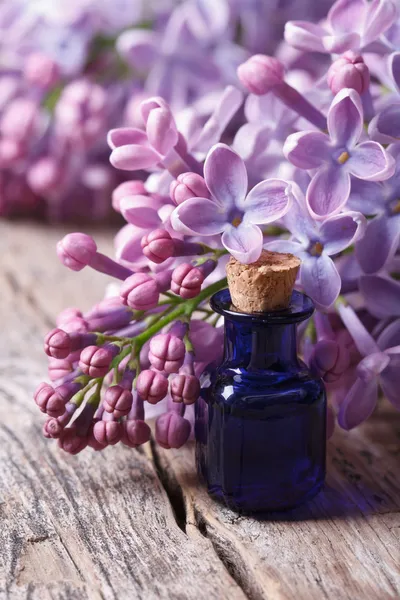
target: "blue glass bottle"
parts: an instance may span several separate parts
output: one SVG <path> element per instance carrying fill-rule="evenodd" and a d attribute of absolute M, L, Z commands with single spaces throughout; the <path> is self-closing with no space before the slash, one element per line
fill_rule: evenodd
<path fill-rule="evenodd" d="M 325 475 L 326 419 L 326 398 L 323 382 L 312 375 L 304 363 L 298 359 L 296 345 L 296 327 L 298 323 L 310 317 L 314 309 L 312 302 L 306 295 L 294 291 L 288 309 L 267 313 L 247 314 L 234 310 L 228 289 L 216 293 L 211 300 L 212 309 L 225 317 L 225 350 L 222 364 L 214 368 L 209 368 L 203 376 L 201 396 L 196 405 L 196 460 L 198 471 L 212 496 L 223 501 L 231 508 L 240 512 L 262 512 L 292 508 L 313 497 L 323 486 Z"/>

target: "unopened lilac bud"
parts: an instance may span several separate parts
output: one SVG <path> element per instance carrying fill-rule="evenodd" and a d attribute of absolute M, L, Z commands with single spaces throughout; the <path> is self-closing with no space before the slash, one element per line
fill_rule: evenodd
<path fill-rule="evenodd" d="M 141 105 L 141 112 L 146 127 L 146 131 L 150 145 L 158 152 L 162 155 L 165 155 L 177 144 L 179 137 L 176 125 L 170 109 L 167 103 L 161 98 L 155 97 L 144 101 Z"/>
<path fill-rule="evenodd" d="M 76 333 L 84 334 L 89 331 L 89 326 L 88 321 L 82 318 L 77 316 L 78 317 L 71 318 L 70 320 L 63 323 L 62 328 L 65 331 L 70 334 Z"/>
<path fill-rule="evenodd" d="M 51 380 L 54 381 L 61 378 L 65 377 L 73 371 L 73 365 L 69 359 L 60 359 L 50 358 L 48 368 L 48 373 Z"/>
<path fill-rule="evenodd" d="M 196 376 L 188 374 L 178 374 L 173 379 L 171 383 L 171 396 L 174 402 L 182 402 L 185 404 L 193 404 L 198 398 L 200 394 L 200 384 L 199 380 Z"/>
<path fill-rule="evenodd" d="M 34 396 L 34 400 L 35 402 L 42 412 L 47 413 L 47 406 L 51 397 L 53 396 L 54 392 L 54 388 L 50 385 L 44 382 L 42 382 L 35 391 Z M 60 416 L 64 411 L 64 405 L 61 407 L 56 406 L 55 415 L 52 410 L 51 413 L 49 416 L 54 417 Z"/>
<path fill-rule="evenodd" d="M 168 381 L 166 377 L 160 373 L 147 369 L 140 373 L 137 382 L 136 388 L 141 397 L 142 398 L 151 404 L 155 404 L 162 400 L 166 395 L 168 391 Z"/>
<path fill-rule="evenodd" d="M 116 353 L 112 351 L 110 347 L 106 348 L 107 347 L 88 346 L 81 351 L 79 365 L 80 369 L 86 374 L 94 378 L 103 377 L 106 375 L 110 368 L 111 363 Z"/>
<path fill-rule="evenodd" d="M 127 278 L 123 283 L 120 290 L 120 296 L 124 304 L 136 310 L 147 310 L 156 306 L 159 299 L 159 292 L 156 280 L 149 275 L 144 273 L 135 273 L 135 274 Z"/>
<path fill-rule="evenodd" d="M 99 85 L 93 83 L 88 80 L 83 79 L 74 81 L 65 87 L 56 106 L 55 113 L 55 118 L 56 128 L 59 134 L 82 143 L 92 143 L 99 136 L 106 124 L 107 102 L 107 96 L 105 90 Z"/>
<path fill-rule="evenodd" d="M 43 426 L 43 434 L 46 438 L 50 438 L 55 439 L 59 438 L 64 428 L 57 418 L 50 418 L 46 420 Z"/>
<path fill-rule="evenodd" d="M 157 370 L 166 372 L 167 373 L 176 373 L 182 365 L 185 357 L 185 346 L 182 340 L 176 336 L 169 334 L 159 334 L 152 338 L 150 342 L 149 359 L 151 363 Z"/>
<path fill-rule="evenodd" d="M 144 196 L 148 195 L 143 182 L 139 180 L 134 180 L 130 181 L 126 181 L 122 183 L 113 191 L 112 198 L 112 206 L 117 212 L 121 212 L 120 207 L 121 200 L 126 197 L 139 195 Z"/>
<path fill-rule="evenodd" d="M 70 354 L 71 350 L 71 341 L 70 337 L 68 333 L 60 329 L 57 328 L 52 330 L 45 336 L 44 343 L 44 350 L 47 355 L 54 358 L 61 359 L 66 358 Z"/>
<path fill-rule="evenodd" d="M 66 309 L 65 309 L 59 313 L 56 319 L 56 321 L 57 325 L 61 327 L 65 324 L 66 324 L 71 320 L 77 317 L 82 319 L 83 315 L 82 313 L 79 309 L 71 307 Z"/>
<path fill-rule="evenodd" d="M 143 254 L 151 261 L 159 264 L 174 256 L 174 249 L 175 251 L 174 241 L 169 232 L 164 229 L 157 229 L 143 237 L 141 241 L 141 246 L 143 250 Z"/>
<path fill-rule="evenodd" d="M 116 419 L 127 415 L 130 411 L 132 406 L 133 396 L 131 392 L 119 385 L 113 385 L 108 388 L 104 397 L 104 410 L 109 413 L 112 413 Z"/>
<path fill-rule="evenodd" d="M 149 441 L 151 436 L 151 431 L 149 426 L 143 420 L 139 419 L 132 419 L 124 422 L 123 425 L 122 443 L 128 447 L 135 448 Z"/>
<path fill-rule="evenodd" d="M 63 430 L 58 440 L 59 447 L 65 451 L 70 454 L 75 455 L 85 449 L 88 443 L 88 439 L 87 436 L 79 436 L 74 426 Z"/>
<path fill-rule="evenodd" d="M 170 186 L 170 198 L 178 205 L 188 199 L 195 197 L 210 198 L 210 193 L 203 177 L 198 174 L 189 172 L 179 175 L 177 179 L 172 182 Z"/>
<path fill-rule="evenodd" d="M 251 57 L 245 62 L 238 67 L 237 72 L 240 82 L 252 93 L 258 95 L 262 95 L 266 94 L 283 81 L 285 69 L 282 63 L 278 59 L 268 56 L 259 54 Z"/>
<path fill-rule="evenodd" d="M 368 67 L 364 62 L 363 57 L 349 50 L 331 64 L 327 74 L 327 81 L 332 93 L 336 95 L 340 91 L 345 88 L 350 88 L 362 94 L 368 90 L 370 82 L 370 75 Z"/>
<path fill-rule="evenodd" d="M 26 144 L 16 139 L 4 137 L 0 142 L 0 163 L 2 168 L 12 167 L 16 163 L 26 157 Z"/>
<path fill-rule="evenodd" d="M 95 423 L 93 427 L 93 435 L 97 442 L 103 446 L 114 445 L 118 443 L 122 439 L 123 431 L 122 424 L 117 421 L 110 421 L 100 420 Z"/>
<path fill-rule="evenodd" d="M 190 436 L 191 426 L 188 420 L 174 412 L 167 412 L 157 418 L 156 424 L 155 435 L 157 443 L 164 448 L 168 449 L 173 448 L 180 448 L 186 443 Z"/>
<path fill-rule="evenodd" d="M 37 123 L 40 114 L 37 104 L 31 99 L 20 97 L 9 103 L 2 115 L 0 121 L 0 133 L 5 137 L 20 141 L 25 141 L 30 138 Z"/>
<path fill-rule="evenodd" d="M 63 172 L 60 164 L 56 160 L 51 157 L 43 157 L 32 164 L 27 173 L 27 181 L 35 193 L 40 194 L 48 194 L 58 189 L 63 178 Z"/>
<path fill-rule="evenodd" d="M 91 236 L 79 232 L 66 235 L 63 239 L 58 242 L 57 247 L 57 255 L 63 264 L 72 270 L 79 271 L 91 263 L 97 251 L 97 247 L 95 241 Z"/>
<path fill-rule="evenodd" d="M 42 88 L 47 89 L 55 85 L 58 81 L 60 77 L 60 70 L 58 64 L 48 56 L 40 52 L 36 52 L 31 54 L 26 58 L 24 66 L 24 78 L 31 84 L 36 85 Z"/>
<path fill-rule="evenodd" d="M 171 291 L 185 299 L 195 298 L 200 293 L 202 284 L 203 284 L 205 277 L 201 270 L 197 267 L 195 267 L 189 263 L 185 263 L 180 265 L 173 271 L 171 285 Z"/>

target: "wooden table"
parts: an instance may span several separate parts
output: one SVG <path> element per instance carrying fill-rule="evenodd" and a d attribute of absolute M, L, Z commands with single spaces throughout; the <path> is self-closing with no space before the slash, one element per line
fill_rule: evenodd
<path fill-rule="evenodd" d="M 328 484 L 319 497 L 302 508 L 264 520 L 241 517 L 215 504 L 198 484 L 194 469 L 192 446 L 180 451 L 164 451 L 150 444 L 146 448 L 134 451 L 121 446 L 96 453 L 88 449 L 76 457 L 67 455 L 41 436 L 42 416 L 31 399 L 34 388 L 46 375 L 46 361 L 42 351 L 42 336 L 53 324 L 57 312 L 70 305 L 85 309 L 100 299 L 107 279 L 88 270 L 75 274 L 60 266 L 53 248 L 65 229 L 18 223 L 1 223 L 0 228 L 1 283 L 0 394 L 0 598 L 40 600 L 119 599 L 217 600 L 264 599 L 362 599 L 381 600 L 400 597 L 400 415 L 384 404 L 367 424 L 352 433 L 336 432 L 328 447 Z M 99 249 L 107 252 L 111 248 L 111 232 L 98 231 Z"/>

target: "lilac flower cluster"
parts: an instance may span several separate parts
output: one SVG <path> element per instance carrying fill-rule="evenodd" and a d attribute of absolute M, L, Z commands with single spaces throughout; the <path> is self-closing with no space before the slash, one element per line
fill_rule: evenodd
<path fill-rule="evenodd" d="M 124 174 L 111 169 L 108 160 L 106 133 L 110 128 L 138 125 L 138 107 L 142 99 L 161 95 L 179 114 L 180 122 L 196 133 L 196 129 L 210 114 L 215 101 L 222 93 L 225 85 L 235 80 L 235 67 L 249 56 L 250 51 L 272 51 L 289 12 L 293 8 L 299 17 L 308 13 L 320 17 L 327 0 L 316 9 L 312 0 L 293 1 L 244 0 L 105 0 L 98 2 L 91 0 L 54 1 L 47 0 L 14 0 L 0 5 L 0 215 L 37 215 L 54 220 L 103 219 L 110 214 L 109 197 L 114 187 L 124 179 Z"/>
<path fill-rule="evenodd" d="M 118 39 L 122 53 L 158 74 L 145 81 L 164 85 L 165 97 L 144 97 L 135 107 L 135 124 L 109 131 L 110 162 L 117 171 L 137 173 L 114 190 L 111 203 L 127 222 L 115 238 L 115 260 L 100 254 L 93 239 L 82 233 L 69 234 L 57 245 L 61 262 L 74 271 L 88 266 L 116 278 L 119 282 L 105 300 L 85 314 L 74 308 L 64 311 L 44 341 L 53 385 L 42 383 L 35 394 L 36 404 L 49 416 L 44 427 L 45 436 L 58 438 L 61 448 L 75 454 L 88 445 L 97 450 L 119 442 L 135 447 L 149 439 L 148 417 L 157 416 L 155 438 L 164 448 L 179 447 L 191 436 L 193 405 L 199 394 L 199 377 L 208 363 L 220 360 L 222 349 L 222 325 L 206 304 L 211 295 L 226 285 L 225 266 L 230 254 L 244 264 L 258 260 L 263 248 L 293 253 L 302 259 L 297 286 L 311 297 L 318 310 L 300 333 L 302 354 L 315 373 L 325 380 L 329 394 L 329 425 L 331 433 L 336 420 L 343 429 L 355 428 L 373 412 L 381 392 L 395 407 L 400 408 L 400 265 L 399 261 L 400 221 L 400 153 L 397 139 L 400 126 L 400 52 L 396 50 L 400 20 L 393 0 L 337 0 L 321 24 L 290 20 L 286 25 L 285 38 L 274 57 L 256 53 L 238 66 L 236 80 L 210 102 L 204 87 L 206 110 L 200 120 L 186 106 L 184 119 L 177 99 L 187 104 L 190 94 L 189 79 L 168 79 L 165 58 L 159 51 L 171 38 L 160 43 L 159 33 L 131 30 Z M 194 29 L 183 27 L 185 35 L 210 37 L 223 15 L 207 11 L 208 2 L 189 4 L 200 12 Z M 176 47 L 167 60 L 178 70 L 196 71 L 190 45 L 183 58 Z M 203 70 L 200 75 L 211 82 L 212 74 Z"/>

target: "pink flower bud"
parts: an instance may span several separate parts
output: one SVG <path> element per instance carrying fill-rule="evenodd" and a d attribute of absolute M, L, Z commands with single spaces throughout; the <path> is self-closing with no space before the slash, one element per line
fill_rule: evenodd
<path fill-rule="evenodd" d="M 315 344 L 310 360 L 310 366 L 314 373 L 323 378 L 328 383 L 336 382 L 348 368 L 350 364 L 350 358 L 349 353 L 343 345 L 337 343 L 337 341 L 329 339 L 322 339 Z"/>
<path fill-rule="evenodd" d="M 102 87 L 87 80 L 82 79 L 74 81 L 65 87 L 56 106 L 55 113 L 56 130 L 62 135 L 70 139 L 78 141 L 81 143 L 92 143 L 102 132 L 106 124 L 107 104 L 107 97 L 106 92 Z"/>
<path fill-rule="evenodd" d="M 173 116 L 167 103 L 161 98 L 151 98 L 141 103 L 141 110 L 144 122 L 146 126 L 146 131 L 150 145 L 158 152 L 164 156 L 177 144 L 179 136 Z"/>
<path fill-rule="evenodd" d="M 104 408 L 106 412 L 113 414 L 116 419 L 117 419 L 128 414 L 132 406 L 133 397 L 132 393 L 128 390 L 119 385 L 113 385 L 107 389 L 104 398 Z"/>
<path fill-rule="evenodd" d="M 32 135 L 40 115 L 37 104 L 32 100 L 20 97 L 9 103 L 2 115 L 0 121 L 0 131 L 3 136 L 20 141 L 27 141 Z"/>
<path fill-rule="evenodd" d="M 252 93 L 258 95 L 262 95 L 266 94 L 270 91 L 277 85 L 283 82 L 284 78 L 284 67 L 278 59 L 268 56 L 259 54 L 251 57 L 245 62 L 238 67 L 237 72 L 240 82 Z"/>
<path fill-rule="evenodd" d="M 179 374 L 171 381 L 171 396 L 174 402 L 182 402 L 185 404 L 193 404 L 198 398 L 200 394 L 200 383 L 198 378 L 193 375 L 183 374 Z"/>
<path fill-rule="evenodd" d="M 100 420 L 94 424 L 93 429 L 93 435 L 97 442 L 105 447 L 105 446 L 117 444 L 122 438 L 123 432 L 122 424 L 117 421 L 108 421 Z"/>
<path fill-rule="evenodd" d="M 35 193 L 40 194 L 47 194 L 53 192 L 59 188 L 64 175 L 61 167 L 59 163 L 51 157 L 43 157 L 32 164 L 27 173 L 27 179 L 29 184 Z"/>
<path fill-rule="evenodd" d="M 177 179 L 172 182 L 170 186 L 170 198 L 178 205 L 188 199 L 195 197 L 210 198 L 210 193 L 203 177 L 195 173 L 188 172 L 179 175 Z"/>
<path fill-rule="evenodd" d="M 159 264 L 170 258 L 174 255 L 174 241 L 170 234 L 165 230 L 161 229 L 158 229 L 142 237 L 141 246 L 143 250 L 143 254 L 151 261 Z"/>
<path fill-rule="evenodd" d="M 52 330 L 45 336 L 44 343 L 44 350 L 47 355 L 54 358 L 61 359 L 66 358 L 70 354 L 71 350 L 71 342 L 69 334 L 61 329 L 56 328 Z"/>
<path fill-rule="evenodd" d="M 77 316 L 78 317 L 72 318 L 66 322 L 62 326 L 63 330 L 70 334 L 77 333 L 85 334 L 89 331 L 89 326 L 88 322 L 84 319 Z"/>
<path fill-rule="evenodd" d="M 151 432 L 150 428 L 143 420 L 137 419 L 126 420 L 122 425 L 123 427 L 123 432 L 121 441 L 125 445 L 131 448 L 135 448 L 149 441 L 151 436 Z"/>
<path fill-rule="evenodd" d="M 151 363 L 157 370 L 169 373 L 176 373 L 182 365 L 185 357 L 185 346 L 182 340 L 179 338 L 170 334 L 159 334 L 151 339 L 150 344 L 149 359 Z"/>
<path fill-rule="evenodd" d="M 112 198 L 112 205 L 114 209 L 118 212 L 120 212 L 120 204 L 122 199 L 129 196 L 134 196 L 138 195 L 147 196 L 148 194 L 146 190 L 143 182 L 139 180 L 133 180 L 131 181 L 126 181 L 122 183 L 113 191 Z"/>
<path fill-rule="evenodd" d="M 57 359 L 53 358 L 49 360 L 48 371 L 50 379 L 54 381 L 61 378 L 66 376 L 73 371 L 73 365 L 69 359 Z"/>
<path fill-rule="evenodd" d="M 166 377 L 160 373 L 148 369 L 140 372 L 137 382 L 137 391 L 142 398 L 151 404 L 155 404 L 162 400 L 166 395 L 168 391 L 168 381 Z"/>
<path fill-rule="evenodd" d="M 50 418 L 43 424 L 43 434 L 46 438 L 50 438 L 55 439 L 59 438 L 64 428 L 60 422 L 55 418 Z"/>
<path fill-rule="evenodd" d="M 335 61 L 332 64 L 328 71 L 327 76 L 328 84 L 333 94 L 336 94 L 344 88 L 350 88 L 356 90 L 360 95 L 368 90 L 370 82 L 370 75 L 369 70 L 362 57 L 351 51 L 348 51 Z"/>
<path fill-rule="evenodd" d="M 67 323 L 72 319 L 77 318 L 75 317 L 82 318 L 83 316 L 82 312 L 81 312 L 78 308 L 69 308 L 65 309 L 59 313 L 56 319 L 57 326 L 61 326 Z"/>
<path fill-rule="evenodd" d="M 157 283 L 150 275 L 143 273 L 135 273 L 135 274 L 127 278 L 123 283 L 120 290 L 120 296 L 124 304 L 136 310 L 147 310 L 156 306 L 159 298 L 159 292 Z"/>
<path fill-rule="evenodd" d="M 59 447 L 65 451 L 70 454 L 75 455 L 85 449 L 88 443 L 87 435 L 83 436 L 78 435 L 77 430 L 73 427 L 63 430 L 58 440 Z"/>
<path fill-rule="evenodd" d="M 88 346 L 82 350 L 80 355 L 79 368 L 86 374 L 93 378 L 102 377 L 106 375 L 110 368 L 111 363 L 114 357 L 114 353 L 109 348 L 93 346 Z"/>
<path fill-rule="evenodd" d="M 5 138 L 0 141 L 0 160 L 2 168 L 12 167 L 14 164 L 23 159 L 26 155 L 26 144 L 15 139 L 9 138 Z"/>
<path fill-rule="evenodd" d="M 201 269 L 188 263 L 184 263 L 175 268 L 172 275 L 171 291 L 185 299 L 190 299 L 195 297 L 200 293 L 202 284 L 203 284 L 205 277 Z"/>
<path fill-rule="evenodd" d="M 44 382 L 42 382 L 35 391 L 34 396 L 34 400 L 42 412 L 46 413 L 50 398 L 54 395 L 54 388 L 50 385 Z M 62 407 L 54 406 L 56 415 L 51 411 L 49 411 L 53 414 L 48 415 L 52 417 L 57 417 L 64 413 L 64 403 Z"/>
<path fill-rule="evenodd" d="M 95 418 L 97 419 L 93 419 L 93 421 L 89 428 L 87 437 L 88 443 L 88 447 L 92 448 L 95 451 L 99 451 L 104 450 L 106 446 L 102 444 L 100 444 L 94 436 L 93 432 L 95 424 L 101 419 Z"/>
<path fill-rule="evenodd" d="M 63 239 L 58 242 L 57 247 L 57 254 L 62 263 L 67 267 L 75 271 L 80 271 L 92 261 L 97 251 L 97 247 L 95 241 L 91 236 L 79 232 L 66 235 Z"/>
<path fill-rule="evenodd" d="M 155 435 L 157 443 L 164 448 L 168 449 L 173 448 L 180 448 L 186 443 L 190 436 L 191 426 L 188 420 L 174 412 L 167 412 L 157 418 L 156 424 Z"/>
<path fill-rule="evenodd" d="M 47 89 L 55 85 L 58 81 L 60 77 L 60 72 L 58 64 L 48 56 L 39 52 L 36 52 L 29 55 L 25 61 L 24 68 L 24 78 L 30 83 L 41 87 L 42 88 Z"/>

